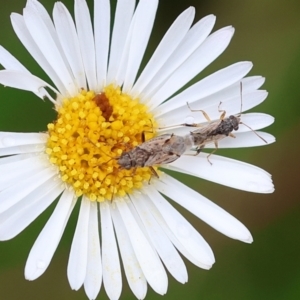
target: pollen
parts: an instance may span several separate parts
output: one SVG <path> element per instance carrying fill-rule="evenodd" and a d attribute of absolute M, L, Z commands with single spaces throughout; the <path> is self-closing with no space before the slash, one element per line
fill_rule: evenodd
<path fill-rule="evenodd" d="M 50 162 L 57 165 L 61 180 L 73 187 L 77 196 L 85 195 L 92 201 L 110 201 L 117 197 L 122 197 L 140 188 L 151 179 L 152 173 L 150 168 L 146 167 L 127 170 L 121 168 L 117 160 L 123 152 L 128 151 L 142 143 L 142 137 L 144 133 L 147 139 L 154 137 L 157 126 L 152 114 L 148 112 L 148 107 L 140 102 L 138 98 L 134 99 L 121 91 L 119 87 L 108 85 L 101 93 L 97 94 L 95 92 L 82 90 L 76 97 L 64 99 L 62 105 L 56 108 L 58 114 L 56 120 L 48 125 L 49 136 L 46 149 Z"/>

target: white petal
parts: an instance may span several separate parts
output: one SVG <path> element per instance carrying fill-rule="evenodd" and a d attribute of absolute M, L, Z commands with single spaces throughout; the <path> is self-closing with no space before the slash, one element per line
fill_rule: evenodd
<path fill-rule="evenodd" d="M 122 282 L 120 264 L 117 246 L 114 233 L 109 205 L 106 203 L 100 203 L 101 226 L 102 246 L 102 254 L 103 276 L 103 283 L 107 294 L 110 300 L 114 300 L 119 299 L 121 293 L 122 287 Z"/>
<path fill-rule="evenodd" d="M 218 148 L 239 148 L 250 147 L 263 146 L 274 143 L 275 141 L 275 137 L 267 133 L 258 131 L 260 132 L 253 133 L 255 132 L 253 132 L 235 133 L 236 138 L 227 138 L 223 139 L 218 142 Z M 214 144 L 210 144 L 205 147 L 206 148 L 215 148 Z M 255 135 L 258 134 L 259 136 Z"/>
<path fill-rule="evenodd" d="M 258 90 L 253 92 L 246 94 L 242 96 L 242 111 L 246 111 L 253 108 L 261 103 L 267 98 L 268 94 L 268 92 L 263 90 Z M 231 99 L 225 100 L 227 101 L 222 102 L 219 108 L 220 110 L 224 110 L 226 112 L 226 116 L 239 114 L 241 111 L 241 96 L 238 96 Z M 210 109 L 206 110 L 208 111 L 212 119 L 218 119 L 220 116 L 220 112 L 216 113 L 216 109 Z"/>
<path fill-rule="evenodd" d="M 149 284 L 153 289 L 157 293 L 162 295 L 166 293 L 167 289 L 168 281 L 166 273 L 160 260 L 156 253 L 151 246 L 149 242 L 137 224 L 126 203 L 122 202 L 116 202 L 116 204 L 128 233 L 131 243 L 136 255 L 138 261 Z"/>
<path fill-rule="evenodd" d="M 4 47 L 0 46 L 0 63 L 5 69 L 10 70 L 21 71 L 25 73 L 30 73 L 18 60 L 7 51 Z M 47 91 L 45 89 L 41 88 L 38 94 L 35 94 L 39 97 L 44 98 L 49 95 Z"/>
<path fill-rule="evenodd" d="M 180 14 L 170 27 L 157 47 L 151 58 L 144 69 L 134 86 L 131 93 L 135 94 L 134 95 L 143 93 L 142 92 L 152 79 L 158 75 L 158 73 L 175 50 L 182 41 L 186 35 L 193 21 L 195 14 L 195 9 L 192 7 L 190 7 Z"/>
<path fill-rule="evenodd" d="M 201 153 L 197 156 L 192 156 L 184 155 L 179 159 L 169 165 L 165 165 L 164 168 L 168 168 L 175 171 L 185 173 L 227 186 L 234 188 L 251 192 L 262 193 L 271 193 L 275 190 L 271 179 L 271 175 L 265 171 L 255 166 L 235 160 L 216 155 L 209 156 L 210 164 L 207 159 L 208 153 Z"/>
<path fill-rule="evenodd" d="M 28 145 L 23 145 L 10 147 L 4 148 L 0 148 L 0 156 L 13 155 L 13 154 L 30 153 L 44 153 L 45 149 L 45 144 L 32 144 Z"/>
<path fill-rule="evenodd" d="M 89 10 L 87 4 L 85 0 L 75 0 L 75 19 L 79 42 L 81 50 L 81 53 L 83 61 L 88 84 L 90 90 L 96 90 L 97 88 L 96 68 L 95 45 L 92 26 L 91 21 Z"/>
<path fill-rule="evenodd" d="M 101 287 L 102 279 L 102 268 L 100 248 L 99 230 L 98 215 L 97 203 L 91 201 L 90 208 L 89 222 L 88 243 L 88 258 L 86 276 L 84 283 L 84 288 L 87 295 L 90 299 L 96 299 Z"/>
<path fill-rule="evenodd" d="M 5 69 L 21 71 L 30 73 L 29 72 L 14 56 L 13 56 L 2 46 L 0 46 L 0 63 Z"/>
<path fill-rule="evenodd" d="M 136 209 L 132 202 L 132 201 L 130 197 L 125 197 L 124 199 L 134 218 L 138 225 L 138 226 L 142 231 L 145 237 L 147 237 L 148 241 L 150 242 L 153 249 L 154 251 L 155 249 L 149 238 L 147 231 Z"/>
<path fill-rule="evenodd" d="M 49 181 L 39 187 L 34 191 L 24 198 L 18 203 L 0 215 L 0 240 L 8 240 L 16 236 L 22 231 L 38 217 L 59 195 L 63 190 L 60 183 L 51 179 Z"/>
<path fill-rule="evenodd" d="M 171 111 L 177 108 L 185 106 L 187 102 L 190 104 L 199 99 L 206 97 L 226 88 L 239 81 L 250 71 L 253 65 L 251 62 L 240 62 L 220 70 L 208 76 L 189 87 L 182 92 L 156 108 L 154 112 L 156 117 L 162 115 Z"/>
<path fill-rule="evenodd" d="M 202 43 L 207 37 L 211 31 L 214 25 L 216 18 L 214 15 L 210 15 L 203 18 L 194 25 L 187 33 L 177 48 L 168 58 L 166 62 L 163 66 L 151 81 L 142 93 L 142 101 L 146 101 L 152 97 L 155 93 L 165 82 L 172 73 L 181 65 L 185 62 L 188 58 Z M 183 30 L 184 28 L 178 30 Z"/>
<path fill-rule="evenodd" d="M 215 111 L 221 101 L 223 103 L 235 97 L 239 98 L 239 102 L 241 105 L 241 88 L 240 84 L 242 83 L 242 91 L 243 95 L 256 91 L 265 82 L 265 78 L 258 76 L 253 76 L 251 77 L 247 77 L 220 91 L 209 96 L 200 99 L 194 102 L 192 106 L 194 107 L 198 107 L 205 111 L 209 108 L 213 108 Z M 181 115 L 186 113 L 186 115 L 191 115 L 190 110 L 184 104 L 183 106 L 171 111 L 161 115 L 160 118 L 163 119 L 167 117 L 171 113 L 172 115 L 180 113 Z M 159 115 L 159 106 L 156 110 Z"/>
<path fill-rule="evenodd" d="M 168 270 L 176 280 L 182 283 L 187 282 L 188 277 L 186 268 L 183 261 L 171 242 L 150 212 L 147 206 L 147 202 L 150 200 L 142 195 L 135 196 L 131 194 L 131 199 L 146 229 L 151 241 L 159 255 L 164 264 Z"/>
<path fill-rule="evenodd" d="M 106 78 L 108 63 L 108 58 L 110 35 L 110 0 L 94 0 L 94 27 L 95 49 L 96 58 L 97 78 L 97 82 L 98 88 L 97 92 L 106 85 Z"/>
<path fill-rule="evenodd" d="M 48 158 L 47 155 L 35 155 L 29 156 L 27 158 L 9 162 L 5 163 L 1 162 L 0 169 L 0 174 L 6 174 L 0 177 L 0 191 L 12 186 L 19 182 L 23 181 L 24 179 L 32 176 L 37 173 L 42 172 L 45 168 L 49 166 Z M 5 160 L 1 159 L 0 161 Z"/>
<path fill-rule="evenodd" d="M 242 90 L 243 92 L 245 91 L 247 92 L 259 89 L 264 83 L 265 82 L 265 78 L 261 76 L 250 76 L 242 79 Z M 230 88 L 234 89 L 236 93 L 240 93 L 240 89 L 241 83 L 239 82 L 237 82 L 237 83 L 224 91 L 228 92 Z"/>
<path fill-rule="evenodd" d="M 65 95 L 67 94 L 67 92 L 62 81 L 51 65 L 44 56 L 42 51 L 38 47 L 28 30 L 26 26 L 23 18 L 20 14 L 12 13 L 11 18 L 12 25 L 15 32 L 18 37 L 27 50 L 37 62 L 50 78 L 61 93 Z"/>
<path fill-rule="evenodd" d="M 46 82 L 39 78 L 29 73 L 21 71 L 7 70 L 1 70 L 0 73 L 0 84 L 14 88 L 21 89 L 21 90 L 30 91 L 34 93 L 38 96 L 43 99 L 45 96 L 45 92 L 44 87 L 47 87 L 52 90 L 56 93 L 60 93 L 57 91 Z"/>
<path fill-rule="evenodd" d="M 76 202 L 73 191 L 65 190 L 58 203 L 53 213 L 45 226 L 35 242 L 31 250 L 25 266 L 25 278 L 28 280 L 33 280 L 37 278 L 43 274 L 49 265 L 60 240 L 63 233 L 68 220 L 73 208 Z"/>
<path fill-rule="evenodd" d="M 123 91 L 128 92 L 131 90 L 141 63 L 146 48 L 149 40 L 153 25 L 157 9 L 158 4 L 158 0 L 140 0 L 136 9 L 134 15 L 131 26 L 132 26 L 132 34 L 130 38 L 129 52 L 128 59 L 125 63 L 126 65 L 126 70 L 123 87 Z"/>
<path fill-rule="evenodd" d="M 147 291 L 147 282 L 139 263 L 137 259 L 130 241 L 130 238 L 125 228 L 126 228 L 119 213 L 117 209 L 112 208 L 111 211 L 118 242 L 119 248 L 121 255 L 123 263 L 125 274 L 130 288 L 138 300 L 139 299 L 144 299 L 146 295 Z"/>
<path fill-rule="evenodd" d="M 11 163 L 16 162 L 23 161 L 21 160 L 27 159 L 33 157 L 34 157 L 38 154 L 33 154 L 29 153 L 31 154 L 25 154 L 15 155 L 13 156 L 1 157 L 0 162 L 0 166 L 2 165 Z"/>
<path fill-rule="evenodd" d="M 207 265 L 203 264 L 201 255 L 197 254 L 197 256 L 193 256 L 191 252 L 189 252 L 189 249 L 185 247 L 185 245 L 181 243 L 181 242 L 171 230 L 165 220 L 164 217 L 155 206 L 152 202 L 153 201 L 148 201 L 147 204 L 148 209 L 155 218 L 158 223 L 163 230 L 174 245 L 178 250 L 180 252 L 191 262 L 198 267 L 205 269 L 210 269 L 212 265 Z"/>
<path fill-rule="evenodd" d="M 42 133 L 28 133 L 8 132 L 0 132 L 0 148 L 12 147 L 15 146 L 19 145 L 36 144 L 45 144 L 48 138 L 48 134 Z"/>
<path fill-rule="evenodd" d="M 209 200 L 170 176 L 165 175 L 155 184 L 159 191 L 185 208 L 211 226 L 222 233 L 234 239 L 240 240 L 249 243 L 253 241 L 252 237 L 248 229 L 239 221 L 224 210 Z"/>
<path fill-rule="evenodd" d="M 0 192 L 0 213 L 1 213 L 20 201 L 26 196 L 52 177 L 56 176 L 56 172 L 50 168 L 46 168 L 41 171 L 20 181 L 4 190 Z"/>
<path fill-rule="evenodd" d="M 241 115 L 241 119 L 243 123 L 249 126 L 254 130 L 260 129 L 272 125 L 275 119 L 273 118 L 275 117 L 262 113 L 246 113 L 248 114 L 243 114 Z M 249 131 L 250 129 L 242 124 L 239 127 L 239 128 L 238 132 L 242 132 Z"/>
<path fill-rule="evenodd" d="M 53 14 L 53 18 L 56 29 L 57 34 L 62 47 L 69 64 L 78 87 L 82 88 L 87 89 L 86 82 L 85 73 L 77 34 L 74 22 L 71 15 L 65 6 L 61 2 L 57 2 L 54 6 Z"/>
<path fill-rule="evenodd" d="M 67 62 L 67 61 L 60 43 L 53 23 L 50 16 L 45 8 L 39 1 L 35 0 L 27 0 L 26 7 L 27 8 L 34 11 L 39 17 L 44 24 L 51 35 L 52 38 L 60 52 L 65 63 Z"/>
<path fill-rule="evenodd" d="M 168 79 L 164 85 L 151 97 L 151 101 L 149 103 L 150 107 L 153 109 L 177 91 L 192 79 L 221 54 L 225 50 L 229 43 L 233 35 L 234 31 L 233 27 L 228 27 L 220 30 L 214 33 L 206 39 L 194 53 L 178 68 L 172 74 Z"/>
<path fill-rule="evenodd" d="M 86 273 L 87 265 L 88 243 L 88 228 L 89 222 L 90 204 L 90 200 L 85 197 L 82 198 L 77 224 L 75 232 L 73 239 L 68 263 L 67 274 L 70 285 L 73 290 L 78 290 L 82 285 L 84 281 Z"/>
<path fill-rule="evenodd" d="M 33 154 L 29 153 L 31 154 L 24 154 L 12 156 L 4 157 L 0 159 L 0 171 L 2 174 L 9 175 L 11 175 L 7 173 L 17 173 L 17 171 L 21 171 L 23 169 L 30 168 L 30 166 L 34 166 L 36 165 L 45 168 L 45 162 L 49 163 L 48 162 L 48 156 L 45 154 L 39 153 L 41 154 Z M 3 180 L 2 176 L 1 178 L 0 176 L 0 180 Z"/>
<path fill-rule="evenodd" d="M 134 28 L 134 16 L 133 18 L 127 34 L 127 38 L 123 47 L 122 55 L 114 78 L 114 85 L 119 86 L 123 86 L 125 75 L 126 73 L 127 63 L 129 59 L 130 49 L 131 40 Z"/>
<path fill-rule="evenodd" d="M 219 120 L 221 115 L 219 109 L 225 111 L 227 116 L 234 115 L 240 113 L 241 107 L 241 96 L 236 96 L 236 97 L 224 99 L 219 107 L 220 101 L 213 106 L 213 100 L 211 105 L 207 107 L 203 107 L 194 103 L 189 107 L 186 105 L 180 108 L 174 110 L 169 113 L 167 113 L 159 118 L 158 121 L 161 127 L 168 126 L 172 126 L 184 123 L 207 123 L 207 119 L 206 119 L 201 111 L 196 111 L 200 109 L 204 110 L 211 120 Z M 243 110 L 248 110 L 260 104 L 267 98 L 268 94 L 266 91 L 261 90 L 257 90 L 243 95 Z M 190 109 L 195 110 L 192 112 Z"/>
<path fill-rule="evenodd" d="M 215 261 L 213 253 L 210 247 L 204 239 L 180 213 L 172 207 L 168 201 L 164 197 L 159 194 L 157 190 L 150 186 L 146 188 L 149 190 L 149 196 L 151 200 L 156 207 L 163 216 L 165 221 L 168 225 L 170 229 L 183 246 L 195 257 L 201 260 L 202 264 L 208 266 L 208 267 L 213 265 Z"/>
<path fill-rule="evenodd" d="M 6 178 L 13 178 L 18 176 L 18 172 L 20 172 L 34 175 L 39 169 L 39 173 L 40 172 L 49 166 L 48 157 L 44 154 L 27 154 L 23 155 L 19 155 L 2 158 L 0 160 L 0 173 L 6 175 L 0 177 L 0 181 L 1 183 L 6 181 Z M 13 183 L 16 184 L 17 180 Z M 23 176 L 25 178 L 29 176 Z"/>
<path fill-rule="evenodd" d="M 116 75 L 118 70 L 124 48 L 125 43 L 130 25 L 135 6 L 135 0 L 118 0 L 117 4 L 112 35 L 108 69 L 107 80 L 107 84 L 114 83 Z"/>
<path fill-rule="evenodd" d="M 63 83 L 66 90 L 68 91 L 69 95 L 74 95 L 78 93 L 78 87 L 75 86 L 73 77 L 70 74 L 68 66 L 66 66 L 64 59 L 58 46 L 47 26 L 44 22 L 38 11 L 31 6 L 27 6 L 23 11 L 24 19 L 26 26 L 35 42 L 39 48 L 42 52 L 48 62 L 52 67 L 55 71 L 60 79 Z"/>

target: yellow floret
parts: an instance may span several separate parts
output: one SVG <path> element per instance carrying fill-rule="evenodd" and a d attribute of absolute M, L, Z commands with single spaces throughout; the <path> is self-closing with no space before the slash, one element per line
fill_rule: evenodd
<path fill-rule="evenodd" d="M 45 151 L 49 156 L 50 162 L 58 166 L 61 180 L 72 186 L 77 196 L 85 195 L 92 201 L 110 201 L 115 197 L 122 197 L 143 186 L 151 178 L 152 174 L 150 168 L 138 168 L 134 170 L 123 170 L 118 163 L 118 156 L 142 143 L 142 133 L 147 131 L 147 139 L 152 138 L 156 127 L 156 123 L 151 114 L 147 112 L 148 108 L 137 99 L 133 99 L 128 95 L 122 93 L 120 89 L 111 85 L 104 88 L 102 93 L 108 100 L 102 105 L 95 101 L 96 94 L 92 91 L 83 90 L 75 97 L 63 100 L 61 107 L 57 108 L 58 113 L 57 120 L 48 125 L 49 137 Z"/>

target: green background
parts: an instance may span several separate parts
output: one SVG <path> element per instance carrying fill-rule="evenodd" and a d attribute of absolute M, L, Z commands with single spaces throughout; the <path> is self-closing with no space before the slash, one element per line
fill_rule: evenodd
<path fill-rule="evenodd" d="M 193 0 L 181 1 L 161 0 L 154 29 L 146 57 L 150 56 L 161 38 L 176 17 L 189 6 L 196 6 L 196 21 L 210 13 L 217 15 L 216 29 L 232 24 L 237 30 L 228 49 L 210 66 L 198 76 L 199 79 L 219 69 L 238 61 L 249 60 L 255 63 L 250 75 L 263 75 L 267 79 L 263 88 L 268 90 L 270 94 L 266 101 L 253 111 L 264 112 L 274 116 L 277 122 L 265 130 L 276 136 L 277 142 L 269 146 L 250 149 L 220 150 L 218 154 L 224 155 L 259 166 L 272 174 L 276 191 L 269 195 L 254 194 L 235 190 L 202 180 L 196 180 L 188 177 L 180 178 L 185 182 L 241 220 L 252 232 L 255 241 L 250 246 L 223 236 L 186 211 L 180 210 L 211 245 L 216 257 L 216 263 L 210 271 L 204 271 L 186 261 L 190 280 L 183 286 L 169 276 L 169 287 L 164 299 L 206 299 L 210 300 L 227 299 L 300 299 L 300 220 L 299 185 L 300 77 L 300 0 L 229 0 L 225 1 L 209 0 Z M 77 211 L 73 214 L 66 231 L 51 263 L 45 274 L 34 282 L 25 281 L 23 273 L 26 260 L 31 247 L 40 231 L 53 210 L 53 205 L 22 233 L 11 241 L 0 242 L 0 299 L 18 300 L 23 299 L 87 299 L 83 289 L 77 292 L 71 291 L 66 274 L 68 256 L 76 222 Z M 28 92 L 0 87 L 0 131 L 46 131 L 46 124 L 56 118 L 50 102 L 44 102 Z M 47 79 L 41 70 L 19 42 L 12 29 L 9 18 L 11 12 L 22 13 L 22 9 L 25 5 L 25 0 L 1 1 L 0 18 L 0 43 L 14 55 L 37 76 Z M 135 299 L 125 281 L 121 299 Z M 161 299 L 150 287 L 146 299 Z M 43 0 L 42 2 L 50 12 L 53 6 L 54 0 Z M 98 298 L 107 299 L 103 286 Z M 73 12 L 73 1 L 63 1 Z M 93 1 L 87 0 L 91 6 Z"/>

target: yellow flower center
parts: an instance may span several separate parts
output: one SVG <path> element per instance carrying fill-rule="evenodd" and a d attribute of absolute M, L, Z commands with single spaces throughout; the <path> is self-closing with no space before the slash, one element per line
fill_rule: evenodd
<path fill-rule="evenodd" d="M 64 99 L 62 107 L 57 108 L 58 113 L 57 120 L 52 123 L 48 124 L 49 137 L 47 144 L 46 152 L 49 156 L 52 163 L 58 166 L 61 179 L 73 187 L 77 196 L 85 195 L 92 201 L 112 200 L 116 196 L 123 196 L 137 189 L 141 188 L 144 183 L 150 180 L 152 173 L 148 167 L 126 170 L 121 168 L 118 163 L 118 159 L 122 153 L 130 150 L 142 143 L 142 136 L 144 132 L 147 140 L 155 136 L 156 123 L 151 113 L 147 112 L 148 108 L 137 99 L 133 99 L 128 95 L 121 92 L 119 88 L 110 85 L 105 88 L 102 93 L 96 94 L 92 91 L 83 91 L 74 98 Z"/>

